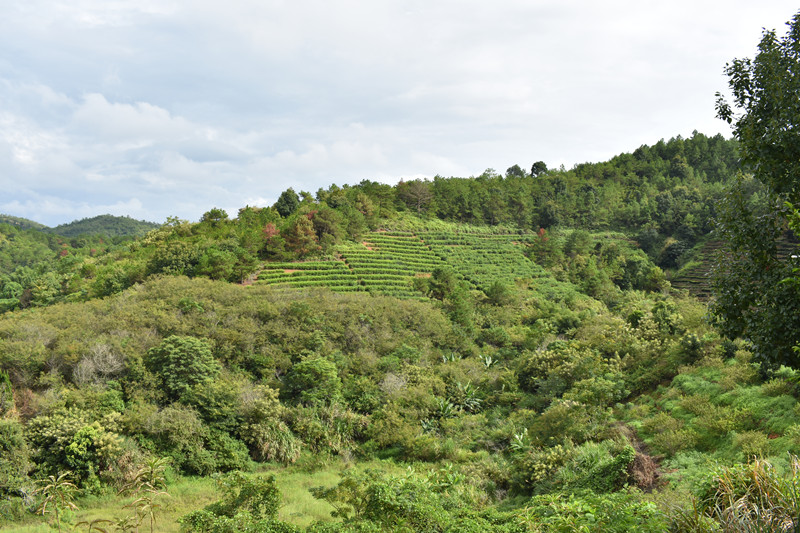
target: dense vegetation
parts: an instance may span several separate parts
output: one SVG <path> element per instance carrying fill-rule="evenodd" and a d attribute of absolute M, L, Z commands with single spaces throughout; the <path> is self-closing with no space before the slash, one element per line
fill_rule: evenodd
<path fill-rule="evenodd" d="M 0 321 L 0 365 L 5 377 L 1 469 L 5 517 L 19 519 L 37 479 L 69 473 L 68 481 L 85 492 L 99 494 L 128 486 L 151 460 L 166 458 L 172 476 L 232 472 L 220 502 L 185 516 L 184 528 L 197 531 L 292 530 L 302 523 L 312 530 L 527 530 L 534 527 L 556 530 L 587 520 L 581 509 L 593 508 L 601 525 L 658 530 L 679 518 L 644 493 L 660 486 L 658 458 L 672 471 L 671 500 L 689 509 L 709 458 L 732 464 L 762 452 L 797 452 L 790 413 L 797 401 L 789 384 L 766 390 L 745 346 L 724 341 L 703 319 L 704 304 L 670 291 L 663 270 L 626 233 L 557 227 L 533 230 L 510 225 L 474 226 L 406 212 L 402 200 L 365 214 L 341 200 L 336 206 L 300 197 L 292 212 L 244 207 L 234 221 L 220 210 L 210 210 L 198 224 L 173 220 L 139 240 L 110 243 L 95 237 L 80 243 L 6 226 L 7 239 L 31 244 L 28 264 L 22 260 L 22 246 L 10 246 L 7 270 L 12 276 L 33 268 L 45 274 L 61 274 L 73 287 L 47 300 L 33 299 Z M 339 475 L 312 493 L 336 512 L 336 521 L 300 522 L 277 513 L 278 486 L 267 478 L 235 473 L 260 469 L 259 464 L 282 464 L 308 473 L 333 468 Z M 770 419 L 756 412 L 745 415 L 733 398 L 720 403 L 719 390 L 736 390 L 736 376 Z M 372 471 L 335 466 L 382 460 Z M 369 199 L 354 186 L 346 192 L 365 205 Z M 124 520 L 123 508 L 105 518 Z M 34 511 L 44 495 L 28 504 Z"/>
<path fill-rule="evenodd" d="M 794 176 L 763 174 L 763 134 L 752 129 L 791 105 L 751 106 L 775 84 L 763 72 L 779 77 L 800 38 L 800 18 L 784 41 L 767 32 L 756 62 L 735 62 L 729 69 L 738 108 L 737 142 L 697 133 L 619 155 L 608 162 L 549 171 L 543 162 L 471 178 L 445 178 L 388 185 L 371 182 L 301 194 L 287 189 L 271 208 L 243 207 L 234 219 L 215 207 L 195 223 L 172 219 L 138 239 L 87 235 L 69 238 L 11 224 L 0 224 L 0 520 L 11 523 L 35 522 L 37 512 L 59 529 L 213 532 L 541 531 L 792 531 L 797 529 L 800 438 L 800 375 L 796 362 L 798 281 L 791 257 L 800 222 Z M 709 249 L 718 249 L 712 322 L 707 305 L 668 281 L 706 263 Z M 767 302 L 754 295 L 762 287 L 777 299 Z M 793 131 L 797 114 L 791 113 L 781 131 Z M 739 154 L 751 173 L 736 175 Z M 720 116 L 733 118 L 723 101 Z"/>
<path fill-rule="evenodd" d="M 15 226 L 20 229 L 45 229 L 46 226 L 37 222 L 27 219 L 10 215 L 0 214 L 0 223 Z"/>
<path fill-rule="evenodd" d="M 371 242 L 361 238 L 369 231 L 390 227 L 398 238 L 409 233 L 426 242 L 425 251 L 450 262 L 456 270 L 470 267 L 451 253 L 456 243 L 463 257 L 484 254 L 465 241 L 465 234 L 448 245 L 450 226 L 437 227 L 434 221 L 487 224 L 467 232 L 495 234 L 513 248 L 516 263 L 500 267 L 498 261 L 479 259 L 494 269 L 528 269 L 531 262 L 519 260 L 519 244 L 530 245 L 530 253 L 548 247 L 549 231 L 564 228 L 619 232 L 635 243 L 664 271 L 675 271 L 695 258 L 692 248 L 707 237 L 726 182 L 732 178 L 736 144 L 719 136 L 709 138 L 696 132 L 690 139 L 676 138 L 617 157 L 606 163 L 580 165 L 570 170 L 545 171 L 540 163 L 530 175 L 513 166 L 503 177 L 490 170 L 475 178 L 441 178 L 401 183 L 394 187 L 365 180 L 356 186 L 332 187 L 312 195 L 286 190 L 273 208 L 244 207 L 233 220 L 221 209 L 210 209 L 196 225 L 173 218 L 141 239 L 129 243 L 114 229 L 119 223 L 134 232 L 131 219 L 101 217 L 72 224 L 73 228 L 95 228 L 101 235 L 63 236 L 0 224 L 0 311 L 109 296 L 145 280 L 149 275 L 165 273 L 241 282 L 258 273 L 263 260 L 278 262 L 319 258 L 326 260 L 345 258 L 354 274 L 380 265 L 379 248 L 388 249 L 399 259 L 397 245 L 392 250 L 379 234 L 370 233 Z M 393 291 L 397 295 L 413 295 L 399 270 L 373 280 L 376 285 L 388 289 L 389 275 L 397 275 Z M 475 271 L 485 281 L 498 275 L 511 282 L 507 274 Z M 417 273 L 432 272 L 432 262 L 427 267 L 415 266 Z M 369 278 L 360 277 L 356 287 L 370 286 Z M 264 272 L 261 279 L 269 281 L 271 272 Z M 104 224 L 86 227 L 85 222 Z"/>
<path fill-rule="evenodd" d="M 106 214 L 74 221 L 67 224 L 62 224 L 53 228 L 48 229 L 49 232 L 65 237 L 75 237 L 83 235 L 100 235 L 108 237 L 141 236 L 160 225 L 151 222 L 136 220 L 129 217 L 119 217 Z"/>

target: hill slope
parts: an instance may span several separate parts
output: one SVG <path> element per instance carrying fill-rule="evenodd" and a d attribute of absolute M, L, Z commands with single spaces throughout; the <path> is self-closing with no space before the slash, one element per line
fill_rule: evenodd
<path fill-rule="evenodd" d="M 43 230 L 47 229 L 47 226 L 31 220 L 25 218 L 13 216 L 12 215 L 0 214 L 0 223 L 5 223 L 11 225 L 20 229 L 32 229 Z"/>
<path fill-rule="evenodd" d="M 81 235 L 104 235 L 110 237 L 142 236 L 151 230 L 157 228 L 161 224 L 133 219 L 127 216 L 115 216 L 107 214 L 90 218 L 86 218 L 44 230 L 65 237 L 75 237 Z"/>

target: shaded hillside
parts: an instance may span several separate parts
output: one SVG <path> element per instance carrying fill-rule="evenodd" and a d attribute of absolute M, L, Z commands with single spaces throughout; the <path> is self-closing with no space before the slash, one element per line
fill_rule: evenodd
<path fill-rule="evenodd" d="M 75 237 L 81 235 L 104 235 L 110 237 L 144 236 L 147 232 L 160 226 L 160 224 L 145 221 L 137 220 L 127 216 L 115 216 L 107 214 L 89 218 L 85 218 L 45 230 L 66 237 Z"/>
<path fill-rule="evenodd" d="M 670 281 L 673 288 L 681 290 L 686 290 L 692 295 L 701 300 L 706 301 L 711 298 L 712 293 L 709 275 L 714 258 L 723 248 L 725 242 L 718 240 L 712 240 L 705 243 L 697 256 L 697 260 L 687 263 Z"/>
<path fill-rule="evenodd" d="M 713 263 L 718 254 L 723 252 L 725 245 L 724 241 L 718 240 L 710 240 L 704 244 L 694 260 L 688 262 L 670 281 L 673 288 L 687 291 L 693 296 L 703 301 L 708 301 L 712 296 L 712 288 L 710 282 L 710 275 Z M 778 259 L 786 262 L 791 254 L 797 253 L 798 239 L 791 231 L 786 231 L 776 243 Z"/>

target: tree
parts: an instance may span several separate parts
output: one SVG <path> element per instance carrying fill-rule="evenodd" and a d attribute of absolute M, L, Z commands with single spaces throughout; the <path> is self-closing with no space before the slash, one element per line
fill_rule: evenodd
<path fill-rule="evenodd" d="M 200 221 L 202 223 L 204 222 L 209 224 L 213 227 L 217 226 L 222 222 L 228 219 L 228 215 L 226 211 L 222 209 L 218 208 L 214 208 L 209 211 L 203 214 Z"/>
<path fill-rule="evenodd" d="M 0 417 L 0 498 L 5 498 L 20 491 L 28 479 L 27 476 L 31 466 L 29 449 L 23 434 L 23 426 L 19 421 Z"/>
<path fill-rule="evenodd" d="M 506 178 L 521 178 L 525 177 L 525 173 L 521 167 L 517 164 L 516 164 L 506 170 Z"/>
<path fill-rule="evenodd" d="M 788 23 L 789 32 L 779 39 L 773 31 L 765 31 L 754 59 L 736 59 L 725 68 L 733 98 L 733 107 L 718 92 L 717 109 L 718 117 L 732 124 L 738 142 L 742 169 L 752 175 L 738 178 L 719 207 L 718 232 L 726 241 L 726 248 L 720 256 L 711 276 L 716 295 L 711 310 L 717 325 L 728 337 L 742 336 L 752 342 L 755 356 L 768 368 L 784 364 L 800 367 L 800 357 L 791 349 L 800 342 L 800 285 L 781 281 L 793 276 L 789 254 L 779 252 L 778 241 L 784 239 L 788 210 L 786 206 L 797 205 L 800 195 L 797 176 L 800 171 L 800 72 L 800 12 Z M 753 189 L 760 191 L 761 202 L 754 202 Z"/>
<path fill-rule="evenodd" d="M 451 269 L 444 267 L 436 267 L 428 281 L 428 289 L 431 297 L 439 300 L 443 300 L 451 294 L 456 288 L 458 281 L 455 274 Z"/>
<path fill-rule="evenodd" d="M 290 224 L 285 237 L 285 242 L 288 249 L 295 253 L 298 258 L 302 258 L 308 255 L 318 252 L 320 248 L 317 236 L 314 230 L 313 224 L 308 215 L 298 215 Z"/>
<path fill-rule="evenodd" d="M 496 280 L 484 291 L 490 304 L 496 306 L 500 306 L 507 305 L 512 299 L 514 294 L 512 288 L 508 285 L 500 280 Z"/>
<path fill-rule="evenodd" d="M 286 388 L 289 394 L 296 398 L 302 403 L 308 405 L 328 405 L 336 402 L 341 399 L 341 382 L 338 376 L 336 365 L 327 359 L 316 357 L 299 362 L 293 366 L 286 379 Z"/>
<path fill-rule="evenodd" d="M 220 371 L 219 363 L 215 360 L 207 343 L 202 340 L 192 337 L 183 337 L 173 335 L 164 340 L 157 346 L 148 351 L 146 361 L 147 368 L 157 375 L 169 400 L 178 400 L 192 390 L 194 386 L 214 378 Z"/>
<path fill-rule="evenodd" d="M 546 164 L 542 161 L 538 161 L 533 164 L 531 170 L 531 176 L 536 177 L 548 171 Z"/>
<path fill-rule="evenodd" d="M 282 193 L 277 201 L 273 206 L 282 217 L 288 217 L 297 210 L 300 204 L 299 198 L 295 191 L 291 188 L 289 188 Z"/>
<path fill-rule="evenodd" d="M 800 125 L 800 12 L 788 23 L 789 31 L 783 38 L 777 38 L 775 31 L 765 31 L 758 48 L 756 59 L 734 59 L 725 69 L 735 106 L 741 114 L 736 115 L 724 97 L 717 93 L 717 107 L 718 117 L 733 125 L 734 134 L 739 142 L 740 162 L 756 179 L 769 187 L 774 194 L 785 195 L 789 201 L 796 204 L 800 191 L 796 174 L 800 165 L 800 138 L 797 134 L 797 129 Z"/>
<path fill-rule="evenodd" d="M 430 185 L 427 181 L 415 180 L 411 181 L 398 183 L 397 188 L 397 195 L 407 206 L 416 208 L 418 214 L 433 200 L 433 194 Z"/>

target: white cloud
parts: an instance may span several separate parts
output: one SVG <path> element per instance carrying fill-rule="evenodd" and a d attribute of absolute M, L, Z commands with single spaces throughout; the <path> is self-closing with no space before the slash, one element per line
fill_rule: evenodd
<path fill-rule="evenodd" d="M 24 172 L 32 173 L 42 170 L 43 159 L 47 158 L 54 150 L 58 150 L 63 144 L 63 140 L 55 133 L 43 129 L 26 117 L 0 111 L 0 145 L 5 145 L 7 153 L 12 157 L 7 162 L 10 166 L 7 170 L 15 169 Z"/>
<path fill-rule="evenodd" d="M 754 54 L 762 26 L 780 29 L 798 8 L 787 0 L 759 4 L 736 0 L 722 8 L 709 0 L 680 0 L 670 3 L 499 0 L 495 2 L 399 0 L 368 2 L 364 0 L 233 0 L 223 3 L 206 0 L 30 0 L 11 4 L 0 21 L 0 103 L 0 209 L 54 224 L 114 208 L 159 221 L 171 215 L 193 220 L 214 206 L 269 205 L 288 187 L 313 192 L 328 185 L 372 179 L 393 183 L 401 177 L 480 174 L 487 166 L 502 170 L 516 163 L 526 167 L 538 159 L 552 166 L 602 159 L 678 134 L 728 132 L 727 127 L 714 118 L 713 93 L 727 85 L 722 71 L 725 61 Z"/>
<path fill-rule="evenodd" d="M 180 117 L 173 117 L 167 110 L 145 102 L 138 102 L 134 104 L 109 103 L 102 94 L 91 93 L 85 96 L 82 104 L 73 115 L 75 129 L 105 141 L 121 141 L 134 144 L 149 143 L 159 140 L 180 140 L 194 135 L 195 130 L 188 121 Z"/>

